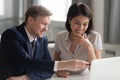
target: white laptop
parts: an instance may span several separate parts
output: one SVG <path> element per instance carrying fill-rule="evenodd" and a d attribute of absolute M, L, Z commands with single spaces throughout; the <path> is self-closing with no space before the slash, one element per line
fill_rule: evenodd
<path fill-rule="evenodd" d="M 89 80 L 120 80 L 120 57 L 114 57 L 110 58 L 106 58 L 94 60 L 92 62 L 89 76 Z"/>

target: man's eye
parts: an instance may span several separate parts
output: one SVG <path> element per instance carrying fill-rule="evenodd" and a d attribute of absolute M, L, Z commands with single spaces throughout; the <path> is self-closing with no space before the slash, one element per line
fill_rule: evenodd
<path fill-rule="evenodd" d="M 42 23 L 42 25 L 47 25 L 43 23 Z"/>

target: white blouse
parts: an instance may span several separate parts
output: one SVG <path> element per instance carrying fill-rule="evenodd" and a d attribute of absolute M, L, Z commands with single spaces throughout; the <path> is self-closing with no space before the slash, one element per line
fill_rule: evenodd
<path fill-rule="evenodd" d="M 87 61 L 87 51 L 83 46 L 77 45 L 76 49 L 75 47 L 74 55 L 70 50 L 71 40 L 69 38 L 69 32 L 67 31 L 63 31 L 59 33 L 58 33 L 56 37 L 55 44 L 55 51 L 59 53 L 60 53 L 61 59 L 63 60 L 74 59 L 78 59 Z M 103 49 L 102 44 L 101 36 L 100 33 L 93 31 L 88 35 L 89 42 L 90 41 L 93 45 L 95 50 L 98 50 Z"/>

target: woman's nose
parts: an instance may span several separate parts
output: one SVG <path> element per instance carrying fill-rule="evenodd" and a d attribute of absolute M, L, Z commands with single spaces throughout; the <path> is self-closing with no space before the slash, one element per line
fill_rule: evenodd
<path fill-rule="evenodd" d="M 83 29 L 83 25 L 82 24 L 78 26 L 78 29 Z"/>

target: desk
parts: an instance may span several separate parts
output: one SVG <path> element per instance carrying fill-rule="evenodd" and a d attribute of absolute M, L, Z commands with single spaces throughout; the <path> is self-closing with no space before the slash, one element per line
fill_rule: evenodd
<path fill-rule="evenodd" d="M 87 68 L 85 71 L 80 74 L 72 75 L 70 77 L 66 78 L 62 78 L 56 77 L 55 73 L 52 77 L 52 78 L 46 80 L 89 80 L 89 70 Z"/>

